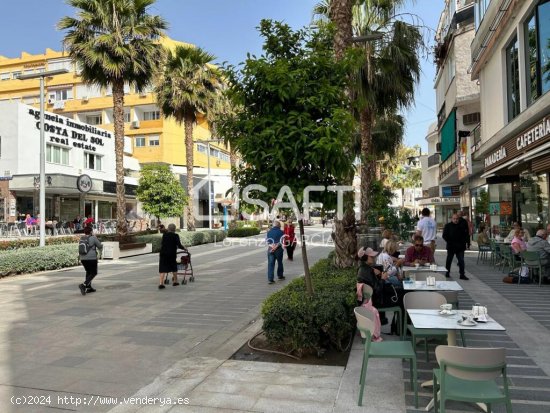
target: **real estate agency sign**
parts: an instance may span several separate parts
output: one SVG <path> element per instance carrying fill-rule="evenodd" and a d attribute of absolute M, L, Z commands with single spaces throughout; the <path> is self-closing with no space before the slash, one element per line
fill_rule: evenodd
<path fill-rule="evenodd" d="M 485 171 L 489 171 L 532 150 L 546 142 L 550 141 L 550 114 L 524 131 L 495 149 L 485 158 Z"/>
<path fill-rule="evenodd" d="M 114 140 L 112 132 L 75 120 L 49 112 L 44 112 L 44 129 L 46 145 L 51 145 L 61 147 L 70 150 L 70 161 L 68 166 L 56 165 L 57 168 L 69 167 L 76 169 L 85 169 L 84 156 L 85 153 L 95 154 L 102 157 L 102 179 L 106 179 L 105 172 L 109 173 L 114 172 L 115 167 L 114 148 Z M 19 110 L 19 117 L 24 129 L 29 132 L 29 128 L 35 131 L 32 133 L 33 139 L 29 144 L 38 146 L 38 140 L 34 141 L 34 135 L 39 138 L 40 124 L 40 111 L 31 106 L 21 104 Z M 91 174 L 96 171 L 90 171 Z"/>

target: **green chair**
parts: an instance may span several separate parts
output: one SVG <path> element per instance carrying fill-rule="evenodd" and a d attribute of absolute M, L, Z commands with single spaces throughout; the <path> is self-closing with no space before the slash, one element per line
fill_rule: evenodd
<path fill-rule="evenodd" d="M 543 274 L 543 266 L 541 262 L 540 255 L 538 251 L 522 251 L 521 253 L 522 265 L 526 265 L 529 269 L 529 276 L 533 279 L 532 275 L 537 275 L 539 280 L 539 286 L 541 286 Z M 521 277 L 518 277 L 518 284 L 520 283 Z"/>
<path fill-rule="evenodd" d="M 491 257 L 491 265 L 495 265 L 500 262 L 501 257 L 500 254 L 500 244 L 497 243 L 494 239 L 490 239 Z"/>
<path fill-rule="evenodd" d="M 414 396 L 415 408 L 418 408 L 417 368 L 416 354 L 410 342 L 406 341 L 394 341 L 372 342 L 372 332 L 374 329 L 374 317 L 372 312 L 363 307 L 356 307 L 354 311 L 357 322 L 357 326 L 364 341 L 364 352 L 360 377 L 360 389 L 358 402 L 358 406 L 362 406 L 362 401 L 365 383 L 365 379 L 369 358 L 387 358 L 408 359 L 410 362 L 410 378 L 411 386 L 414 392 Z"/>
<path fill-rule="evenodd" d="M 478 244 L 478 254 L 476 264 L 478 264 L 480 260 L 480 258 L 482 263 L 486 262 L 488 259 L 488 253 L 493 251 L 491 245 L 479 245 L 479 242 Z M 474 234 L 474 241 L 476 241 L 477 242 L 479 234 Z"/>
<path fill-rule="evenodd" d="M 476 403 L 485 403 L 487 407 L 487 412 L 491 412 L 491 404 L 496 403 L 505 403 L 507 413 L 512 413 L 512 408 L 506 372 L 505 348 L 467 348 L 441 345 L 436 348 L 436 358 L 440 367 L 433 370 L 434 383 L 433 392 L 435 412 L 445 413 L 445 404 L 447 400 L 451 400 Z M 503 380 L 503 392 L 495 380 L 502 376 Z"/>
<path fill-rule="evenodd" d="M 500 267 L 501 271 L 507 268 L 508 266 L 508 271 L 506 272 L 511 272 L 514 270 L 515 260 L 515 256 L 512 252 L 511 246 L 507 245 L 503 245 L 500 249 L 500 256 L 501 260 L 500 263 Z"/>
<path fill-rule="evenodd" d="M 397 306 L 392 306 L 394 307 L 390 307 L 376 308 L 382 312 L 392 312 L 397 313 L 397 320 L 398 332 L 402 341 L 404 338 L 404 332 L 402 326 L 403 315 L 401 307 Z M 363 302 L 371 298 L 373 293 L 372 287 L 366 284 L 363 284 L 362 291 L 363 298 Z"/>
<path fill-rule="evenodd" d="M 445 297 L 438 292 L 412 291 L 404 295 L 404 307 L 406 312 L 409 309 L 439 309 L 442 304 L 447 304 Z M 403 327 L 404 332 L 408 329 L 411 333 L 411 339 L 414 351 L 416 351 L 416 339 L 424 339 L 426 362 L 429 362 L 428 343 L 428 338 L 434 338 L 442 339 L 446 341 L 447 337 L 447 331 L 439 329 L 417 329 L 411 324 L 407 324 L 407 319 L 405 316 Z"/>

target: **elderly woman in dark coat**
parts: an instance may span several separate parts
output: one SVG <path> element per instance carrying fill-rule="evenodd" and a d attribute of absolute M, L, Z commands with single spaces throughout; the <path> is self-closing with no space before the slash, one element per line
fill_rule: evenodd
<path fill-rule="evenodd" d="M 167 231 L 163 234 L 161 247 L 159 257 L 159 289 L 164 289 L 164 277 L 171 271 L 173 275 L 172 280 L 174 286 L 180 285 L 177 278 L 177 248 L 185 250 L 185 248 L 181 243 L 179 236 L 175 231 L 177 227 L 173 224 L 169 224 Z"/>

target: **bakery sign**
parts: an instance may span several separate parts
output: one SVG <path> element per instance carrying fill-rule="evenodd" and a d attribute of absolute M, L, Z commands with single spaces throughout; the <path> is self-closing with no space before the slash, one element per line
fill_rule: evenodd
<path fill-rule="evenodd" d="M 550 114 L 538 122 L 532 125 L 521 133 L 513 138 L 509 140 L 485 157 L 485 171 L 493 169 L 507 161 L 512 160 L 519 156 L 524 154 L 550 140 Z"/>

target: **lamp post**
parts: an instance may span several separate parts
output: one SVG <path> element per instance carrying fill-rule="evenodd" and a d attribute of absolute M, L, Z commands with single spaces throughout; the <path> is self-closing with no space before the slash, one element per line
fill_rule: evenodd
<path fill-rule="evenodd" d="M 45 188 L 46 184 L 45 173 L 45 143 L 44 120 L 45 101 L 44 94 L 44 81 L 45 77 L 52 77 L 56 75 L 68 73 L 70 71 L 66 69 L 57 69 L 59 70 L 44 71 L 39 73 L 20 75 L 19 80 L 40 79 L 40 161 L 39 206 L 40 221 L 39 226 L 40 236 L 39 247 L 45 247 L 45 223 L 46 219 L 45 214 Z"/>

